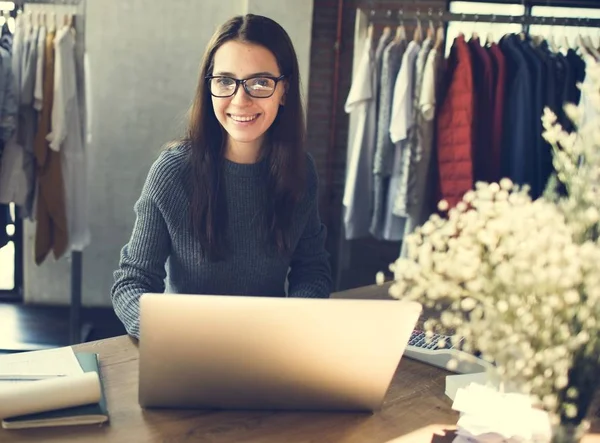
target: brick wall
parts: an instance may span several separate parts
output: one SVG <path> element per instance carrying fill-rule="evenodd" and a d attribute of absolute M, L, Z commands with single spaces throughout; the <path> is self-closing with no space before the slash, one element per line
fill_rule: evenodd
<path fill-rule="evenodd" d="M 436 13 L 441 8 L 445 9 L 447 4 L 446 0 L 415 0 L 376 1 L 343 0 L 342 25 L 342 36 L 339 48 L 340 53 L 339 76 L 337 87 L 338 95 L 335 106 L 337 116 L 335 124 L 335 140 L 332 147 L 330 141 L 330 129 L 332 125 L 332 102 L 334 94 L 334 63 L 336 55 L 336 34 L 338 23 L 338 0 L 314 0 L 312 39 L 307 122 L 308 126 L 308 148 L 315 158 L 320 177 L 321 203 L 321 215 L 329 230 L 327 248 L 332 257 L 332 264 L 335 274 L 341 256 L 349 257 L 349 266 L 338 276 L 337 289 L 344 289 L 373 283 L 375 274 L 378 270 L 386 270 L 389 263 L 398 256 L 400 245 L 396 243 L 366 239 L 340 243 L 341 233 L 342 198 L 345 174 L 348 130 L 348 117 L 343 108 L 351 83 L 354 34 L 356 7 L 375 8 L 396 12 L 401 8 L 407 12 L 418 8 L 425 17 L 430 7 Z M 329 171 L 328 164 L 328 149 L 333 149 L 333 153 Z M 405 24 L 410 35 L 410 24 L 407 20 Z M 376 37 L 381 32 L 376 28 Z"/>

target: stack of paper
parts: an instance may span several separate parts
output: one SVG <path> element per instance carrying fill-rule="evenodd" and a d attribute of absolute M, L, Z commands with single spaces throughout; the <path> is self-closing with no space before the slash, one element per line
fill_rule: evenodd
<path fill-rule="evenodd" d="M 468 386 L 457 390 L 452 408 L 460 412 L 460 417 L 457 424 L 458 429 L 454 443 L 473 442 L 497 443 L 502 442 L 519 443 L 523 442 L 546 443 L 551 440 L 551 430 L 550 423 L 547 413 L 532 407 L 531 399 L 526 395 L 511 393 L 502 393 L 492 387 L 473 383 Z"/>
<path fill-rule="evenodd" d="M 14 429 L 19 428 L 105 422 L 108 418 L 101 385 L 97 354 L 79 353 L 75 355 L 70 347 L 14 354 L 0 356 L 0 417 L 3 427 Z"/>
<path fill-rule="evenodd" d="M 46 350 L 29 352 L 10 354 L 0 356 L 0 388 L 8 383 L 23 380 L 38 380 L 64 376 L 80 375 L 84 373 L 70 346 Z"/>

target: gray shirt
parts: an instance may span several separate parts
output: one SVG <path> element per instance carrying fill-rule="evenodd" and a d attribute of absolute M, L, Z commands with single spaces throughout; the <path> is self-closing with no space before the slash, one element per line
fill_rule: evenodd
<path fill-rule="evenodd" d="M 373 170 L 373 211 L 370 229 L 371 234 L 376 238 L 381 239 L 383 234 L 383 220 L 385 209 L 385 195 L 389 182 L 388 178 L 392 171 L 392 163 L 394 148 L 394 144 L 391 140 L 389 132 L 394 87 L 397 75 L 400 69 L 403 55 L 406 48 L 406 40 L 390 42 L 383 52 L 382 60 L 381 77 L 379 92 L 379 103 L 377 136 Z"/>
<path fill-rule="evenodd" d="M 325 249 L 326 229 L 320 220 L 318 209 L 318 178 L 311 156 L 307 161 L 307 189 L 305 195 L 296 208 L 291 229 L 292 253 L 284 256 L 268 249 L 260 232 L 265 219 L 266 178 L 268 164 L 264 161 L 253 164 L 238 164 L 225 160 L 224 171 L 228 219 L 225 229 L 230 253 L 225 260 L 213 262 L 204 258 L 200 244 L 193 234 L 189 209 L 190 164 L 188 160 L 189 149 L 183 146 L 164 151 L 151 168 L 140 197 L 134 207 L 137 217 L 130 241 L 122 249 L 119 267 L 114 275 L 115 281 L 111 293 L 114 309 L 130 335 L 139 337 L 139 298 L 144 293 L 173 293 L 285 297 L 286 276 L 288 281 L 288 297 L 327 298 L 331 288 L 331 274 L 328 254 Z"/>

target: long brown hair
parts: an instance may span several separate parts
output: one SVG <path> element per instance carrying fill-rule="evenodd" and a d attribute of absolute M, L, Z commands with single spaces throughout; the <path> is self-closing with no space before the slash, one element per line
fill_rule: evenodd
<path fill-rule="evenodd" d="M 263 229 L 271 243 L 281 255 L 290 251 L 289 231 L 293 220 L 294 210 L 305 188 L 306 170 L 304 149 L 305 133 L 304 113 L 301 99 L 299 69 L 296 54 L 288 34 L 278 23 L 266 17 L 250 14 L 231 18 L 217 30 L 209 43 L 201 64 L 196 94 L 191 109 L 186 141 L 190 148 L 190 161 L 192 170 L 191 215 L 193 229 L 201 244 L 205 257 L 211 261 L 225 258 L 227 247 L 225 233 L 227 218 L 223 174 L 224 153 L 227 135 L 215 116 L 205 76 L 212 75 L 215 53 L 225 43 L 232 40 L 260 45 L 271 51 L 286 82 L 285 105 L 280 107 L 277 115 L 267 134 L 268 147 L 262 154 L 268 163 L 268 176 L 266 182 L 266 225 Z"/>

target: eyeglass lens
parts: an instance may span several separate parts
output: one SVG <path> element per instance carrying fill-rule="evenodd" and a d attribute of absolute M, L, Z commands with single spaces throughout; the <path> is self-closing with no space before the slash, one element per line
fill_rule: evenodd
<path fill-rule="evenodd" d="M 245 80 L 246 90 L 250 96 L 258 98 L 265 98 L 271 96 L 275 89 L 276 81 L 270 78 L 260 77 L 253 77 Z M 211 79 L 209 83 L 210 87 L 210 93 L 218 97 L 228 97 L 233 95 L 236 89 L 236 80 L 229 77 L 216 77 Z"/>

